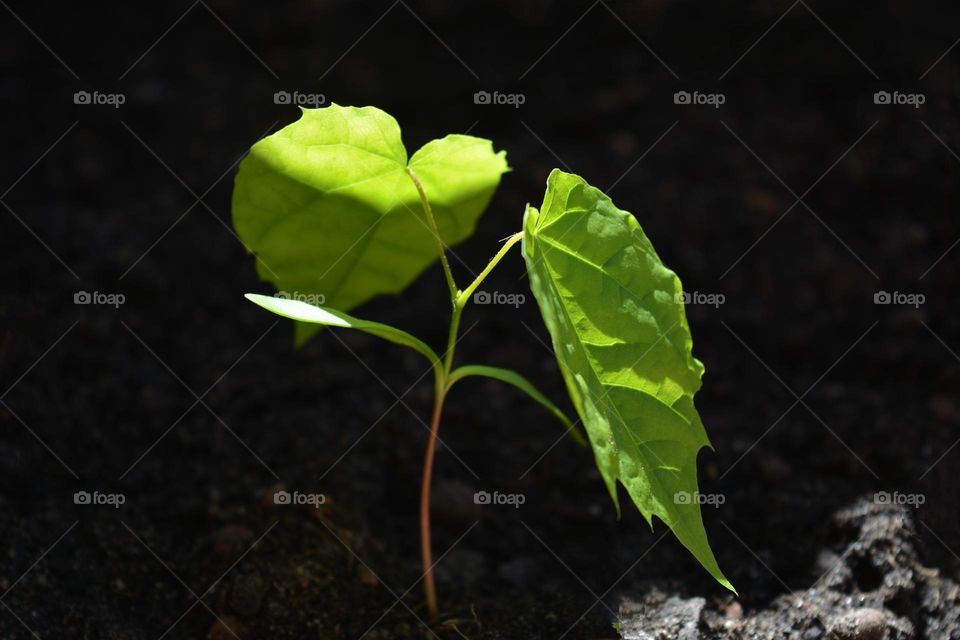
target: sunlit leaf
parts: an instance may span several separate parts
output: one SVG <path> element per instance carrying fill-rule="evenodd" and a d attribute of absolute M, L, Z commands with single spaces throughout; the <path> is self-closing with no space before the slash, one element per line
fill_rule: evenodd
<path fill-rule="evenodd" d="M 257 255 L 258 275 L 289 295 L 322 296 L 325 307 L 347 311 L 379 294 L 398 294 L 439 257 L 437 245 L 423 212 L 416 188 L 407 172 L 408 158 L 396 120 L 377 108 L 331 106 L 318 109 L 304 109 L 299 120 L 255 144 L 239 166 L 232 203 L 234 225 L 245 246 Z M 491 141 L 462 135 L 450 135 L 426 144 L 410 158 L 409 167 L 416 172 L 430 200 L 442 240 L 452 246 L 469 237 L 507 169 L 504 152 L 494 153 Z M 315 330 L 315 325 L 298 325 L 298 343 L 303 343 Z"/>
<path fill-rule="evenodd" d="M 708 542 L 701 515 L 697 479 L 697 452 L 710 444 L 692 398 L 701 385 L 704 366 L 692 356 L 692 340 L 682 301 L 681 281 L 661 261 L 634 217 L 578 176 L 555 170 L 550 176 L 541 211 L 529 206 L 525 216 L 523 249 L 532 288 L 550 334 L 561 371 L 574 404 L 586 428 L 601 475 L 619 511 L 618 480 L 650 524 L 655 515 L 671 528 L 679 540 L 723 586 L 733 589 L 720 570 Z"/>

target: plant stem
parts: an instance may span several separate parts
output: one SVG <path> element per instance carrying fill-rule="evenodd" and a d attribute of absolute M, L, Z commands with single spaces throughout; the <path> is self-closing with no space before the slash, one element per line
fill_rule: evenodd
<path fill-rule="evenodd" d="M 454 301 L 450 324 L 447 347 L 444 356 L 443 368 L 444 380 L 443 392 L 446 393 L 448 378 L 452 368 L 456 343 L 458 337 L 460 321 L 463 309 L 463 306 L 459 303 L 459 299 L 455 299 Z"/>
<path fill-rule="evenodd" d="M 423 187 L 415 172 L 408 166 L 406 170 L 416 188 L 432 232 L 437 242 L 441 262 L 450 293 L 452 301 L 456 301 L 459 291 L 454 279 L 445 253 L 446 248 L 440 235 L 438 226 Z"/>
<path fill-rule="evenodd" d="M 429 429 L 430 433 L 425 454 L 421 485 L 420 510 L 421 557 L 424 574 L 423 575 L 426 600 L 429 616 L 434 620 L 438 614 L 438 607 L 433 569 L 430 517 L 430 500 L 432 480 L 433 461 L 435 456 L 436 444 L 445 394 L 445 390 L 439 390 L 435 397 L 431 420 Z"/>
<path fill-rule="evenodd" d="M 439 233 L 439 229 L 423 187 L 413 170 L 407 166 L 407 172 L 417 189 L 425 214 L 437 243 L 441 262 L 450 294 L 452 310 L 447 347 L 442 363 L 434 362 L 435 382 L 435 395 L 429 429 L 430 433 L 425 453 L 421 485 L 419 518 L 424 587 L 427 607 L 430 618 L 435 620 L 439 613 L 433 569 L 430 517 L 430 502 L 433 466 L 442 412 L 445 398 L 450 385 L 449 379 L 452 368 L 462 312 L 472 294 L 513 245 L 523 237 L 521 233 L 515 234 L 508 239 L 490 262 L 465 291 L 461 292 L 455 282 L 445 252 L 446 248 Z"/>
<path fill-rule="evenodd" d="M 453 308 L 450 325 L 447 348 L 441 364 L 435 364 L 435 394 L 431 420 L 429 429 L 430 433 L 425 454 L 421 486 L 420 507 L 421 557 L 422 561 L 425 593 L 429 615 L 434 620 L 438 614 L 438 608 L 433 568 L 430 520 L 430 500 L 432 480 L 432 472 L 441 414 L 446 394 L 449 387 L 449 375 L 452 368 L 454 354 L 463 306 L 459 304 L 459 296 L 454 296 L 453 301 Z"/>
<path fill-rule="evenodd" d="M 454 298 L 450 329 L 444 363 L 444 378 L 448 378 L 452 368 L 454 353 L 462 312 L 474 292 L 494 268 L 508 252 L 512 246 L 522 239 L 522 231 L 508 237 L 500 249 L 471 284 Z"/>
<path fill-rule="evenodd" d="M 421 557 L 423 570 L 424 588 L 428 612 L 431 619 L 438 617 L 438 607 L 433 569 L 430 517 L 430 500 L 432 481 L 432 473 L 441 416 L 444 402 L 449 386 L 449 376 L 452 366 L 462 309 L 458 302 L 458 297 L 454 298 L 447 348 L 443 358 L 443 363 L 435 363 L 435 391 L 433 408 L 429 429 L 430 433 L 425 453 L 421 485 L 420 508 Z"/>

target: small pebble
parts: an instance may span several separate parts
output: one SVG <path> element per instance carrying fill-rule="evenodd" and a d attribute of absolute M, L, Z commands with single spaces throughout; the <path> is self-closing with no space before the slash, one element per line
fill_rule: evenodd
<path fill-rule="evenodd" d="M 832 640 L 884 640 L 887 623 L 886 615 L 880 610 L 865 607 L 851 610 L 833 619 L 828 626 L 828 637 Z"/>
<path fill-rule="evenodd" d="M 742 618 L 743 612 L 741 603 L 737 600 L 732 600 L 725 608 L 725 612 L 727 617 L 734 620 L 738 620 Z"/>

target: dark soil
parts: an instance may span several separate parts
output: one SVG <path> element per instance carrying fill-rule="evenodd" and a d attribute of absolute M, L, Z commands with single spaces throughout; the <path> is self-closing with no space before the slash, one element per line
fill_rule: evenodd
<path fill-rule="evenodd" d="M 86 3 L 72 7 L 16 2 L 0 10 L 4 150 L 0 250 L 7 260 L 0 304 L 0 638 L 239 638 L 410 638 L 426 636 L 415 517 L 431 387 L 419 357 L 363 335 L 327 331 L 300 352 L 292 350 L 292 328 L 242 300 L 246 291 L 267 291 L 228 225 L 233 164 L 256 138 L 296 118 L 295 108 L 274 103 L 275 91 L 318 93 L 339 104 L 374 104 L 397 116 L 410 149 L 445 133 L 471 131 L 507 150 L 512 167 L 474 239 L 455 249 L 454 270 L 465 281 L 519 225 L 524 202 L 539 202 L 548 170 L 565 166 L 602 188 L 636 217 L 689 291 L 726 296 L 724 305 L 689 307 L 696 352 L 708 368 L 697 404 L 716 450 L 700 455 L 701 489 L 724 503 L 704 511 L 711 542 L 740 599 L 726 595 L 659 523 L 652 532 L 630 507 L 619 522 L 588 452 L 575 445 L 537 404 L 493 382 L 463 384 L 449 399 L 435 476 L 434 533 L 443 615 L 431 632 L 442 638 L 616 638 L 616 619 L 627 637 L 959 638 L 960 328 L 956 304 L 960 131 L 956 116 L 960 59 L 957 7 L 933 4 L 586 2 L 302 2 L 250 4 L 211 0 L 199 3 Z M 521 307 L 471 306 L 459 359 L 517 368 L 555 399 L 566 396 L 516 252 L 493 273 L 489 290 L 528 295 Z M 432 268 L 402 298 L 376 300 L 356 313 L 407 328 L 437 346 L 443 343 L 447 310 L 441 273 Z M 325 495 L 322 508 L 274 505 L 271 496 L 279 489 Z M 474 505 L 480 490 L 524 494 L 521 507 Z M 73 104 L 80 90 L 124 94 L 123 106 Z M 523 106 L 474 104 L 480 90 L 524 94 Z M 676 91 L 724 94 L 723 106 L 674 104 Z M 874 104 L 880 90 L 925 96 L 923 106 Z M 125 295 L 123 305 L 76 305 L 78 291 Z M 921 305 L 873 303 L 880 291 L 925 295 Z M 81 491 L 124 497 L 121 506 L 74 504 Z"/>

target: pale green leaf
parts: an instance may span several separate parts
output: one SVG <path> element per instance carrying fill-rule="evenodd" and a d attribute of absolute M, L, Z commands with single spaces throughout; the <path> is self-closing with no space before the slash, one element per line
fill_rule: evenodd
<path fill-rule="evenodd" d="M 661 261 L 634 217 L 578 176 L 556 170 L 551 173 L 541 211 L 529 206 L 525 216 L 523 250 L 532 289 L 545 320 L 568 391 L 587 431 L 600 472 L 619 511 L 618 480 L 650 524 L 655 515 L 671 528 L 679 540 L 723 586 L 734 589 L 720 570 L 708 542 L 699 506 L 696 462 L 698 450 L 710 444 L 692 398 L 701 385 L 704 366 L 692 356 L 692 340 L 683 305 L 680 280 Z"/>
<path fill-rule="evenodd" d="M 448 383 L 448 388 L 460 379 L 470 376 L 482 376 L 501 381 L 511 385 L 521 390 L 553 414 L 566 428 L 570 436 L 574 438 L 580 444 L 585 445 L 586 441 L 563 412 L 524 377 L 514 371 L 496 367 L 481 365 L 464 365 L 451 372 Z"/>
<path fill-rule="evenodd" d="M 440 361 L 434 351 L 419 339 L 404 331 L 385 324 L 359 319 L 339 311 L 316 306 L 297 300 L 254 294 L 244 294 L 247 299 L 264 308 L 278 315 L 304 323 L 335 327 L 351 328 L 366 332 L 394 343 L 412 348 L 425 356 L 432 365 L 438 365 Z"/>
<path fill-rule="evenodd" d="M 259 276 L 287 294 L 322 295 L 324 306 L 347 311 L 377 295 L 399 293 L 439 257 L 436 241 L 431 232 L 412 179 L 407 173 L 408 159 L 397 121 L 377 108 L 331 106 L 318 109 L 304 109 L 299 120 L 255 144 L 240 165 L 235 184 L 232 207 L 235 229 L 246 247 L 256 255 Z M 408 162 L 421 180 L 432 207 L 443 242 L 450 247 L 469 237 L 507 169 L 504 152 L 495 153 L 490 141 L 463 135 L 452 135 L 427 143 Z M 298 344 L 306 340 L 312 332 L 298 327 Z"/>

